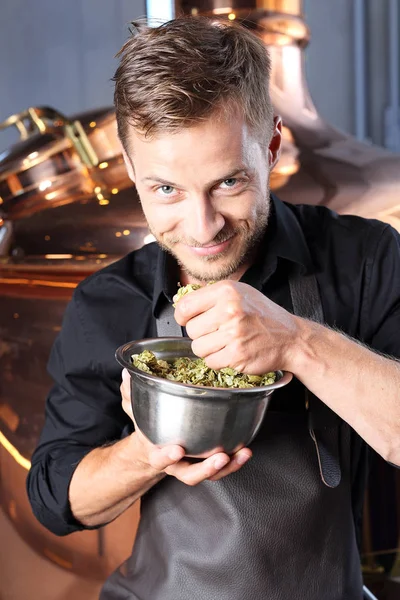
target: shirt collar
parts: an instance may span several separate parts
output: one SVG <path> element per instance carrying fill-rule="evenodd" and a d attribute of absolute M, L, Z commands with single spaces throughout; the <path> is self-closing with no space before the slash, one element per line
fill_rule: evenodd
<path fill-rule="evenodd" d="M 176 292 L 178 287 L 179 277 L 179 267 L 175 259 L 167 252 L 160 247 L 158 247 L 158 255 L 155 274 L 153 293 L 152 311 L 154 316 L 157 317 L 160 309 L 165 301 L 172 302 L 172 299 Z"/>
<path fill-rule="evenodd" d="M 278 257 L 299 265 L 301 274 L 309 273 L 313 271 L 313 264 L 310 252 L 304 232 L 295 213 L 298 209 L 293 205 L 282 202 L 275 195 L 271 194 L 271 204 L 272 212 L 275 216 L 275 228 L 270 237 L 271 247 Z"/>
<path fill-rule="evenodd" d="M 254 263 L 243 276 L 241 281 L 247 283 L 260 290 L 263 285 L 276 270 L 280 259 L 298 267 L 298 272 L 304 274 L 311 272 L 313 268 L 311 257 L 303 231 L 295 214 L 294 207 L 279 200 L 275 195 L 271 193 L 271 209 L 267 229 L 261 243 L 257 258 Z M 179 268 L 175 259 L 168 253 L 159 247 L 153 292 L 153 301 L 152 306 L 153 314 L 156 318 L 161 307 L 166 298 L 170 303 L 178 287 L 179 275 Z"/>

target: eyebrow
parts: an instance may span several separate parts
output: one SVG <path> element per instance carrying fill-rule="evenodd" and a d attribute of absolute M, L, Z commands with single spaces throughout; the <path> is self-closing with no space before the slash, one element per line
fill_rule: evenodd
<path fill-rule="evenodd" d="M 250 174 L 252 171 L 248 168 L 244 166 L 239 166 L 241 167 L 236 168 L 227 174 L 223 176 L 208 183 L 206 187 L 213 187 L 218 183 L 234 177 L 239 174 L 244 172 Z M 182 187 L 177 184 L 159 177 L 153 175 L 149 175 L 141 180 L 142 183 L 149 182 L 155 182 L 164 185 L 176 188 Z"/>

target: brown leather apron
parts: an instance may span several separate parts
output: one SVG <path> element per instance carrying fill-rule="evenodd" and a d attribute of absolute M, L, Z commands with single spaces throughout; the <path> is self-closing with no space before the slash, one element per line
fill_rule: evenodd
<path fill-rule="evenodd" d="M 206 481 L 192 488 L 168 476 L 149 491 L 142 499 L 142 516 L 132 556 L 106 583 L 100 596 L 102 600 L 361 600 L 363 596 L 359 555 L 357 547 L 352 502 L 353 457 L 350 427 L 295 380 L 289 386 L 275 392 L 277 399 L 287 394 L 298 396 L 300 409 L 294 411 L 268 410 L 260 431 L 252 444 L 253 458 L 239 471 L 217 482 Z M 294 313 L 323 323 L 322 306 L 315 277 L 298 275 L 289 281 Z M 158 335 L 180 335 L 168 305 L 158 321 Z"/>

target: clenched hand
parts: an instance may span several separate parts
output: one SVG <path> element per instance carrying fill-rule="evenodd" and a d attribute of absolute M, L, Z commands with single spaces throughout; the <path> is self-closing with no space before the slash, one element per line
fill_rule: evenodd
<path fill-rule="evenodd" d="M 230 367 L 240 372 L 257 375 L 276 370 L 290 370 L 291 356 L 295 341 L 300 332 L 299 319 L 270 300 L 258 291 L 247 284 L 231 281 L 223 281 L 202 288 L 181 298 L 177 304 L 175 312 L 175 319 L 181 326 L 185 326 L 189 337 L 193 340 L 192 349 L 195 354 L 204 359 L 209 367 L 215 369 Z"/>

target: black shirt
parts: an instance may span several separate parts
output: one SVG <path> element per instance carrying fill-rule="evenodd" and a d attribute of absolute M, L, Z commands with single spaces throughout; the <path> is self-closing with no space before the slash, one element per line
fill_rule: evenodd
<path fill-rule="evenodd" d="M 27 483 L 28 494 L 34 513 L 43 525 L 58 535 L 64 535 L 84 528 L 73 516 L 68 501 L 69 482 L 79 461 L 94 448 L 119 439 L 132 424 L 121 408 L 120 390 L 121 370 L 114 357 L 116 348 L 127 341 L 156 336 L 155 317 L 163 302 L 171 298 L 177 289 L 178 269 L 174 260 L 153 242 L 89 277 L 78 286 L 66 311 L 62 329 L 53 347 L 48 367 L 55 384 L 47 399 L 45 423 L 37 449 L 34 453 Z M 382 352 L 400 358 L 400 236 L 393 228 L 378 221 L 351 216 L 340 216 L 322 207 L 287 205 L 272 197 L 271 218 L 256 261 L 240 280 L 251 285 L 288 310 L 292 311 L 287 277 L 294 271 L 316 274 L 326 322 Z M 281 408 L 295 413 L 302 410 L 303 404 L 297 401 L 298 387 L 292 385 L 289 393 L 280 397 Z"/>

